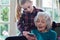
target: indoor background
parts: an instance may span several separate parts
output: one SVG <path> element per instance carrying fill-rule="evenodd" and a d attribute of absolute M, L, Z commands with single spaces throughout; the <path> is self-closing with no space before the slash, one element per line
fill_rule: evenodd
<path fill-rule="evenodd" d="M 17 10 L 17 5 L 21 4 L 20 3 L 20 0 L 0 0 L 0 40 L 4 40 L 6 37 L 11 36 L 16 36 L 17 35 L 18 36 L 19 35 L 19 31 L 18 31 L 17 27 L 16 23 L 17 25 L 17 16 L 16 18 Z M 40 8 L 49 13 L 49 15 L 51 15 L 53 21 L 54 21 L 60 25 L 59 22 L 60 24 L 60 0 L 30 0 L 33 1 L 33 5 L 37 7 L 38 8 Z M 58 27 L 54 30 L 57 32 L 58 36 L 60 36 L 60 27 Z M 22 8 L 20 12 L 22 13 Z"/>

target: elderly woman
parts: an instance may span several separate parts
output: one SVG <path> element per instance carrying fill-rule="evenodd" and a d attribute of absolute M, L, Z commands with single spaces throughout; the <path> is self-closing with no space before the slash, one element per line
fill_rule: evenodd
<path fill-rule="evenodd" d="M 38 13 L 34 20 L 35 24 L 35 26 L 38 28 L 31 31 L 31 34 L 32 32 L 35 36 L 37 40 L 56 40 L 57 36 L 56 32 L 50 29 L 52 28 L 51 25 L 52 27 L 52 22 L 51 18 L 47 13 L 43 12 L 38 12 Z M 29 32 L 24 32 L 24 34 L 29 34 Z"/>
<path fill-rule="evenodd" d="M 51 18 L 47 13 L 43 12 L 38 12 L 38 13 L 34 20 L 35 24 L 37 28 L 38 29 L 32 30 L 32 32 L 37 38 L 37 40 L 56 40 L 57 36 L 56 32 L 50 29 L 52 28 L 51 25 L 52 27 L 52 22 Z"/>

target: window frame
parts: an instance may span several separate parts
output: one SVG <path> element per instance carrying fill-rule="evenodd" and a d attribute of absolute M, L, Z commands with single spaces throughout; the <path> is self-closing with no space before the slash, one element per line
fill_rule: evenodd
<path fill-rule="evenodd" d="M 17 0 L 16 1 L 14 0 L 10 0 L 9 5 L 7 3 L 6 5 L 4 4 L 5 5 L 1 4 L 0 5 L 1 7 L 3 5 L 5 8 L 5 6 L 10 7 L 9 12 L 10 10 L 9 15 L 9 22 L 4 22 L 0 22 L 0 24 L 5 24 L 6 23 L 10 26 L 8 26 L 8 30 L 9 36 L 16 36 L 16 23 L 14 17 L 15 19 L 16 9 L 16 5 L 15 5 Z M 0 1 L 1 3 L 1 0 Z"/>

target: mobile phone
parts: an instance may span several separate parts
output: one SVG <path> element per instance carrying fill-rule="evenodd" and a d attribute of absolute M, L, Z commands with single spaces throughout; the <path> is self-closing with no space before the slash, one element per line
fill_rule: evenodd
<path fill-rule="evenodd" d="M 30 36 L 34 37 L 34 34 L 30 34 L 32 33 L 28 34 Z"/>

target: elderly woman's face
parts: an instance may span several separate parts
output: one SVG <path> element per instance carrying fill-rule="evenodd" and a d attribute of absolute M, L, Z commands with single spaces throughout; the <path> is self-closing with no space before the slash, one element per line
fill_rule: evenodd
<path fill-rule="evenodd" d="M 36 24 L 38 30 L 40 31 L 44 31 L 46 28 L 46 21 L 44 16 L 39 16 L 38 20 L 34 23 Z"/>

